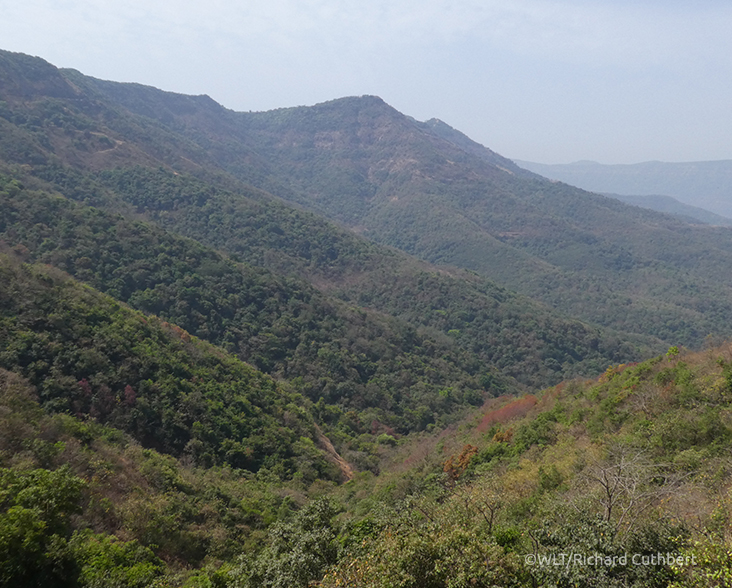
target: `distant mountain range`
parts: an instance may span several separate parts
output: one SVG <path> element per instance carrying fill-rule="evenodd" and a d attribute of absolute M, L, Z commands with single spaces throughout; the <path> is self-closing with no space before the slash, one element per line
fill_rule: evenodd
<path fill-rule="evenodd" d="M 639 196 L 605 193 L 604 195 L 611 197 L 636 206 L 670 214 L 682 218 L 691 222 L 700 222 L 706 224 L 720 226 L 732 226 L 732 219 L 716 214 L 705 209 L 685 204 L 676 199 L 669 196 L 659 195 L 653 195 Z"/>
<path fill-rule="evenodd" d="M 567 164 L 544 164 L 515 160 L 518 165 L 545 177 L 561 181 L 594 192 L 641 196 L 664 195 L 672 197 L 687 205 L 705 209 L 727 218 L 732 218 L 732 160 L 708 161 L 681 163 L 659 162 L 655 161 L 634 164 L 606 165 L 590 161 L 583 161 Z"/>

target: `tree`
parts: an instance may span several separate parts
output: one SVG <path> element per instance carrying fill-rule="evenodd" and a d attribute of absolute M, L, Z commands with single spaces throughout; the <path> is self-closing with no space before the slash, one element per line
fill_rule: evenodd
<path fill-rule="evenodd" d="M 44 586 L 52 587 L 72 586 L 76 571 L 74 559 L 68 548 L 68 539 L 70 535 L 69 515 L 80 511 L 81 490 L 84 484 L 82 480 L 72 475 L 67 467 L 54 471 L 40 469 L 19 473 L 6 469 L 0 470 L 0 586 Z"/>
<path fill-rule="evenodd" d="M 239 566 L 232 571 L 233 588 L 306 588 L 310 582 L 321 578 L 327 566 L 334 564 L 337 560 L 338 550 L 336 541 L 337 533 L 333 521 L 336 511 L 331 503 L 325 499 L 319 499 L 303 507 L 291 522 L 282 522 L 274 525 L 269 534 L 270 543 L 256 559 L 250 560 L 243 555 L 240 559 Z"/>
<path fill-rule="evenodd" d="M 630 530 L 640 515 L 677 489 L 684 476 L 674 471 L 667 465 L 655 463 L 648 459 L 644 452 L 631 448 L 620 446 L 613 449 L 605 462 L 588 466 L 583 472 L 582 476 L 592 499 L 601 506 L 603 519 L 612 525 L 615 533 L 623 529 Z"/>

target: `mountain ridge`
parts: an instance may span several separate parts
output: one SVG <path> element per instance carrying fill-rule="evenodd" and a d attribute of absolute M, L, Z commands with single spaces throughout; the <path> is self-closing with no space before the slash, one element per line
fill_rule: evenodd
<path fill-rule="evenodd" d="M 732 217 L 732 160 L 722 160 L 672 163 L 673 162 L 652 161 L 630 164 L 615 164 L 611 165 L 588 161 L 582 161 L 569 164 L 543 164 L 517 160 L 517 164 L 536 173 L 589 190 L 603 193 L 608 192 L 626 195 L 648 195 L 661 194 L 675 198 L 688 205 L 697 206 L 728 218 Z"/>
<path fill-rule="evenodd" d="M 728 282 L 712 268 L 730 265 L 729 233 L 714 229 L 698 230 L 670 217 L 627 207 L 621 203 L 530 175 L 518 175 L 488 162 L 491 151 L 469 142 L 472 154 L 455 144 L 470 141 L 453 129 L 453 143 L 373 97 L 342 98 L 311 107 L 292 107 L 266 113 L 235 113 L 213 104 L 147 88 L 103 82 L 64 70 L 77 88 L 89 90 L 94 107 L 85 114 L 72 104 L 30 102 L 17 106 L 16 113 L 0 120 L 29 146 L 8 161 L 59 161 L 81 166 L 93 164 L 95 169 L 128 165 L 161 166 L 191 174 L 214 185 L 273 191 L 278 197 L 350 227 L 374 241 L 395 247 L 432 262 L 465 267 L 570 315 L 608 327 L 696 346 L 709 334 L 724 328 L 723 317 L 732 303 Z M 157 118 L 131 114 L 124 106 L 101 99 L 116 92 Z M 24 126 L 41 114 L 59 122 L 27 133 Z M 705 284 L 702 301 L 688 295 L 700 282 Z M 52 179 L 57 172 L 38 164 L 36 173 Z M 706 259 L 699 265 L 689 262 L 703 250 Z M 87 125 L 89 132 L 62 128 Z M 18 152 L 18 141 L 5 149 Z M 182 100 L 186 108 L 171 107 Z"/>
<path fill-rule="evenodd" d="M 716 214 L 705 209 L 685 204 L 678 200 L 669 196 L 659 195 L 647 195 L 643 196 L 633 195 L 622 195 L 609 193 L 605 193 L 605 195 L 639 207 L 646 208 L 674 215 L 684 220 L 691 222 L 700 222 L 704 224 L 720 226 L 732 226 L 732 219 Z"/>

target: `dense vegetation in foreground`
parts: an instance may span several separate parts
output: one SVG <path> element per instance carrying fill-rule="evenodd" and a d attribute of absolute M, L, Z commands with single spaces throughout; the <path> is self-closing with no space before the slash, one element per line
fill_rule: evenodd
<path fill-rule="evenodd" d="M 10 372 L 0 371 L 0 475 L 3 484 L 0 545 L 2 585 L 87 586 L 309 586 L 415 587 L 522 586 L 639 586 L 708 587 L 726 585 L 732 578 L 732 546 L 730 536 L 732 465 L 727 449 L 732 436 L 732 347 L 726 346 L 691 355 L 672 348 L 667 355 L 632 366 L 611 366 L 599 380 L 567 382 L 533 396 L 495 399 L 448 434 L 423 434 L 392 447 L 382 475 L 359 474 L 344 485 L 281 479 L 269 468 L 253 474 L 225 466 L 200 469 L 140 445 L 116 429 L 66 414 L 50 415 L 39 408 L 32 385 Z M 594 558 L 602 564 L 548 565 L 570 554 Z M 674 562 L 657 559 L 671 553 Z"/>
<path fill-rule="evenodd" d="M 473 586 L 576 586 L 726 586 L 732 577 L 730 530 L 730 400 L 732 396 L 732 348 L 727 346 L 688 356 L 673 347 L 667 355 L 633 366 L 611 366 L 598 381 L 568 382 L 537 395 L 497 402 L 455 435 L 434 438 L 425 449 L 425 465 L 405 473 L 402 489 L 406 495 L 387 518 L 372 518 L 382 526 L 326 574 L 325 586 Z M 561 562 L 573 554 L 602 557 L 601 564 Z M 669 565 L 651 557 L 669 553 L 677 559 Z"/>
<path fill-rule="evenodd" d="M 286 519 L 305 499 L 303 481 L 281 482 L 275 468 L 260 468 L 257 474 L 223 465 L 204 469 L 193 467 L 185 457 L 181 460 L 144 447 L 120 430 L 80 417 L 63 414 L 50 415 L 39 406 L 36 390 L 16 374 L 0 369 L 0 563 L 0 586 L 142 586 L 209 585 L 209 579 L 199 583 L 194 579 L 199 568 L 223 585 L 226 568 L 217 572 L 223 561 L 233 561 L 240 553 L 256 549 L 262 540 L 264 529 L 278 519 Z"/>

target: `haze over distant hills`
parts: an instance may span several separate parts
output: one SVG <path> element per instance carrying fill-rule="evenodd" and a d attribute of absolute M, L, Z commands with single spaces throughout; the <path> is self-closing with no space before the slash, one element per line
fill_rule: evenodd
<path fill-rule="evenodd" d="M 661 195 L 671 196 L 688 205 L 702 208 L 728 218 L 732 218 L 732 160 L 673 163 L 653 161 L 634 164 L 606 165 L 591 161 L 582 161 L 566 164 L 545 164 L 516 160 L 517 165 L 548 178 L 558 180 L 588 190 L 596 192 L 638 196 Z"/>
<path fill-rule="evenodd" d="M 604 193 L 604 195 L 614 198 L 633 205 L 674 215 L 692 222 L 700 222 L 705 224 L 721 226 L 732 226 L 732 219 L 716 214 L 705 209 L 685 204 L 676 199 L 669 196 L 659 195 L 653 195 L 639 196 Z"/>

